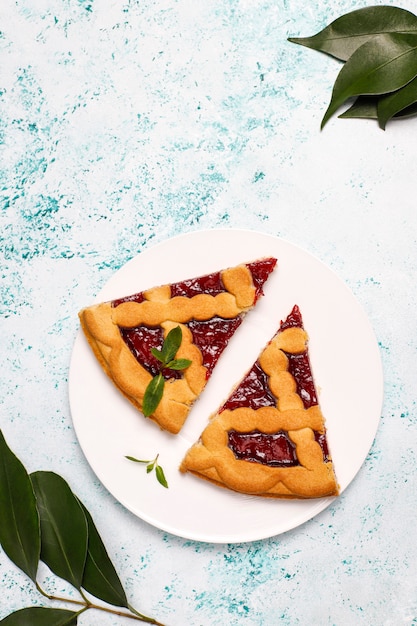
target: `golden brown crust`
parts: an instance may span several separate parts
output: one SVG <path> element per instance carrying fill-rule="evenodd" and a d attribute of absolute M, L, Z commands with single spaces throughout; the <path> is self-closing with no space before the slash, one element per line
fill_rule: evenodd
<path fill-rule="evenodd" d="M 150 418 L 162 428 L 176 435 L 182 427 L 192 405 L 207 383 L 206 369 L 202 364 L 202 356 L 200 350 L 192 343 L 192 334 L 184 324 L 192 319 L 207 320 L 217 316 L 227 319 L 232 319 L 244 314 L 255 304 L 256 292 L 251 273 L 246 265 L 241 265 L 234 268 L 228 268 L 221 273 L 223 283 L 228 291 L 217 295 L 200 294 L 190 298 L 179 296 L 171 298 L 171 290 L 168 284 L 144 291 L 145 300 L 141 302 L 124 302 L 115 307 L 109 302 L 98 304 L 84 309 L 79 313 L 80 323 L 89 344 L 102 368 L 122 393 L 137 409 L 142 410 L 143 396 L 152 376 L 135 358 L 122 338 L 120 328 L 132 328 L 142 325 L 154 327 L 161 326 L 164 330 L 165 335 L 178 324 L 182 330 L 182 342 L 176 356 L 190 360 L 191 364 L 183 373 L 183 378 L 166 380 L 163 397 L 155 412 Z"/>
<path fill-rule="evenodd" d="M 242 493 L 269 497 L 292 498 L 311 498 L 338 495 L 338 488 L 331 460 L 324 462 L 322 449 L 315 439 L 314 432 L 325 433 L 324 418 L 318 405 L 305 409 L 302 401 L 297 392 L 295 380 L 288 370 L 288 356 L 284 353 L 297 354 L 304 352 L 307 346 L 307 335 L 302 328 L 289 328 L 277 334 L 260 355 L 259 362 L 262 368 L 269 376 L 270 389 L 277 399 L 277 407 L 263 407 L 255 410 L 245 407 L 223 411 L 214 415 L 201 435 L 200 441 L 190 448 L 180 466 L 181 472 L 190 472 L 216 484 Z M 236 458 L 228 443 L 228 433 L 233 430 L 243 433 L 258 431 L 267 434 L 285 431 L 295 446 L 299 465 L 292 467 L 274 467 Z"/>

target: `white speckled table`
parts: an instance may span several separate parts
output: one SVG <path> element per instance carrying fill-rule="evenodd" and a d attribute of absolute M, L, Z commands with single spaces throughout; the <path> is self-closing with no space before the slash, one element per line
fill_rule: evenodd
<path fill-rule="evenodd" d="M 417 468 L 416 359 L 417 185 L 415 171 L 417 119 L 397 121 L 381 131 L 375 122 L 332 119 L 321 133 L 320 124 L 339 66 L 335 60 L 287 42 L 287 36 L 312 35 L 338 16 L 364 4 L 339 0 L 334 3 L 279 0 L 140 1 L 136 0 L 3 0 L 0 8 L 1 50 L 1 297 L 2 372 L 0 378 L 1 428 L 9 444 L 29 470 L 51 470 L 63 475 L 92 513 L 133 605 L 170 626 L 396 626 L 417 624 L 416 472 Z M 152 245 L 182 233 L 213 228 L 247 228 L 285 238 L 319 257 L 350 287 L 368 316 L 380 345 L 385 380 L 384 404 L 377 436 L 361 470 L 346 491 L 318 516 L 289 532 L 260 541 L 221 545 L 185 540 L 157 529 L 128 512 L 99 482 L 82 453 L 72 423 L 68 397 L 68 370 L 78 326 L 77 314 L 124 263 Z M 0 618 L 21 607 L 45 603 L 30 581 L 0 551 Z M 78 621 L 89 626 L 114 626 L 131 621 L 91 611 Z M 65 584 L 42 571 L 53 592 L 72 593 Z M 417 13 L 417 1 L 400 4 Z"/>

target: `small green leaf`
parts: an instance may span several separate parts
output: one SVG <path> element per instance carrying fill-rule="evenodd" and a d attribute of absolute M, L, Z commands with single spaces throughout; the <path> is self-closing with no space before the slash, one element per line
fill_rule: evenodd
<path fill-rule="evenodd" d="M 7 556 L 24 572 L 35 582 L 39 563 L 41 542 L 40 533 L 40 524 L 34 491 L 28 473 L 20 461 L 9 448 L 0 429 L 0 542 Z"/>
<path fill-rule="evenodd" d="M 380 97 L 377 108 L 379 125 L 384 130 L 387 122 L 397 114 L 417 103 L 417 78 L 415 78 L 399 90 L 387 95 Z"/>
<path fill-rule="evenodd" d="M 88 544 L 87 555 L 82 582 L 82 587 L 94 596 L 107 603 L 115 606 L 128 608 L 128 603 L 124 589 L 109 556 L 102 540 L 95 525 L 91 515 L 81 501 L 80 503 L 88 524 Z"/>
<path fill-rule="evenodd" d="M 402 34 L 397 33 L 377 35 L 355 51 L 342 68 L 335 82 L 330 103 L 321 123 L 321 129 L 342 104 L 351 97 L 361 95 L 379 95 L 394 91 L 402 87 L 414 78 L 417 74 L 417 34 Z"/>
<path fill-rule="evenodd" d="M 182 370 L 189 366 L 192 362 L 187 359 L 175 359 L 175 356 L 181 344 L 182 338 L 182 331 L 179 325 L 169 331 L 165 339 L 161 351 L 155 348 L 151 348 L 152 353 L 161 363 L 166 368 L 177 370 Z M 156 376 L 154 376 L 146 388 L 143 400 L 142 409 L 143 414 L 147 417 L 151 416 L 159 405 L 163 395 L 165 380 L 160 371 Z"/>
<path fill-rule="evenodd" d="M 133 462 L 146 464 L 151 462 L 148 460 L 144 460 L 138 459 L 134 457 L 130 456 L 125 456 L 125 458 Z"/>
<path fill-rule="evenodd" d="M 164 364 L 165 363 L 164 356 L 161 350 L 160 350 L 156 348 L 151 348 L 151 352 L 154 357 L 162 363 Z"/>
<path fill-rule="evenodd" d="M 158 373 L 150 382 L 147 387 L 144 394 L 142 410 L 146 418 L 153 414 L 162 399 L 165 381 L 161 373 Z"/>
<path fill-rule="evenodd" d="M 12 613 L 0 621 L 1 626 L 76 626 L 78 613 L 69 610 L 43 607 L 29 607 L 18 610 Z"/>
<path fill-rule="evenodd" d="M 165 364 L 173 360 L 181 344 L 182 338 L 182 331 L 180 326 L 176 326 L 168 332 L 161 350 L 161 352 L 163 359 L 163 363 Z"/>
<path fill-rule="evenodd" d="M 156 476 L 159 483 L 166 488 L 168 488 L 168 484 L 162 467 L 160 465 L 156 465 L 155 470 Z"/>
<path fill-rule="evenodd" d="M 378 102 L 386 96 L 382 95 L 380 96 L 359 96 L 352 105 L 348 109 L 338 116 L 341 119 L 355 119 L 357 118 L 378 120 Z M 415 104 L 408 106 L 394 114 L 393 119 L 401 119 L 416 116 L 417 112 L 417 101 Z"/>
<path fill-rule="evenodd" d="M 179 371 L 187 368 L 191 365 L 192 361 L 187 359 L 182 358 L 180 359 L 174 359 L 169 362 L 166 364 L 166 368 Z"/>
<path fill-rule="evenodd" d="M 362 8 L 348 13 L 338 18 L 314 36 L 299 38 L 289 38 L 290 42 L 302 45 L 325 53 L 345 61 L 362 45 L 375 36 L 384 33 L 417 33 L 417 16 L 410 12 L 401 8 L 381 5 Z"/>
<path fill-rule="evenodd" d="M 52 472 L 39 471 L 31 474 L 31 478 L 37 500 L 41 526 L 41 558 L 55 574 L 72 584 L 77 589 L 81 589 L 84 567 L 87 553 L 88 533 L 87 521 L 80 503 L 63 478 Z"/>

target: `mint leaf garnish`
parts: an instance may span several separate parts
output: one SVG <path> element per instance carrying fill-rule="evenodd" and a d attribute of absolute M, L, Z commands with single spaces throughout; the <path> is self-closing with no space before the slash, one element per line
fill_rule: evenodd
<path fill-rule="evenodd" d="M 161 373 L 158 373 L 150 382 L 147 387 L 144 394 L 142 410 L 146 418 L 153 414 L 162 399 L 164 386 L 165 382 L 164 378 Z"/>
<path fill-rule="evenodd" d="M 156 348 L 151 348 L 151 353 L 160 363 L 160 370 L 157 375 L 155 375 L 149 383 L 145 391 L 142 407 L 142 411 L 146 418 L 154 413 L 162 398 L 165 384 L 165 379 L 162 374 L 161 370 L 168 369 L 179 371 L 183 370 L 190 366 L 192 361 L 185 359 L 174 359 L 182 341 L 182 331 L 179 325 L 170 330 L 166 337 L 160 350 Z"/>
<path fill-rule="evenodd" d="M 160 362 L 166 366 L 169 362 L 173 360 L 181 344 L 182 338 L 182 331 L 180 326 L 177 326 L 169 331 L 160 350 L 156 348 L 151 348 L 151 352 L 155 358 L 157 358 Z"/>
<path fill-rule="evenodd" d="M 160 465 L 156 465 L 155 467 L 155 471 L 156 475 L 158 481 L 163 487 L 168 488 L 168 483 L 167 483 L 163 469 Z"/>
<path fill-rule="evenodd" d="M 132 456 L 125 456 L 125 458 L 133 462 L 144 464 L 146 465 L 146 470 L 147 474 L 148 474 L 155 470 L 155 474 L 158 481 L 163 487 L 168 488 L 168 483 L 166 479 L 164 471 L 161 465 L 158 464 L 159 452 L 153 460 L 148 460 L 138 459 Z"/>
<path fill-rule="evenodd" d="M 176 371 L 185 369 L 191 365 L 191 361 L 187 359 L 175 359 L 166 364 L 166 367 L 173 370 L 177 370 Z"/>

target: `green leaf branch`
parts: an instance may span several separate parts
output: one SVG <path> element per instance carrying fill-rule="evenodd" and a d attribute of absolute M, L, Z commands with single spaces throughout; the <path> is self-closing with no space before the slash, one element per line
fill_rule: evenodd
<path fill-rule="evenodd" d="M 344 62 L 334 84 L 330 101 L 321 123 L 321 129 L 341 106 L 354 99 L 353 104 L 338 117 L 345 119 L 352 118 L 376 119 L 381 129 L 385 129 L 387 122 L 393 119 L 414 116 L 417 112 L 417 16 L 409 11 L 396 7 L 380 5 L 368 7 L 356 10 L 341 16 L 315 35 L 308 37 L 290 37 L 289 41 L 324 53 Z"/>
<path fill-rule="evenodd" d="M 91 608 L 156 626 L 164 626 L 160 622 L 139 612 L 129 603 L 123 587 L 92 518 L 85 506 L 74 494 L 64 479 L 53 472 L 38 471 L 29 475 L 21 462 L 9 448 L 0 429 L 0 508 L 1 512 L 0 543 L 9 559 L 32 580 L 40 594 L 50 601 L 60 601 L 72 606 L 77 610 L 61 609 L 50 607 L 27 607 L 16 611 L 0 620 L 1 626 L 76 626 L 81 615 Z M 50 594 L 42 588 L 37 579 L 40 560 L 56 575 L 71 584 L 79 593 L 79 599 L 58 597 Z M 91 601 L 86 594 L 105 603 L 104 605 Z"/>
<path fill-rule="evenodd" d="M 170 330 L 165 338 L 161 349 L 151 348 L 151 352 L 160 364 L 160 371 L 152 378 L 147 387 L 144 394 L 142 410 L 145 417 L 151 416 L 157 408 L 163 396 L 165 381 L 162 371 L 164 369 L 170 369 L 176 371 L 180 371 L 188 368 L 191 364 L 190 360 L 182 358 L 175 359 L 177 352 L 181 345 L 182 339 L 182 331 L 179 325 Z"/>
<path fill-rule="evenodd" d="M 155 470 L 155 474 L 158 481 L 163 487 L 168 488 L 168 483 L 166 479 L 164 471 L 162 467 L 158 462 L 159 454 L 152 460 L 146 460 L 138 459 L 132 456 L 126 456 L 125 458 L 133 462 L 142 464 L 146 464 L 146 471 L 148 474 Z"/>

